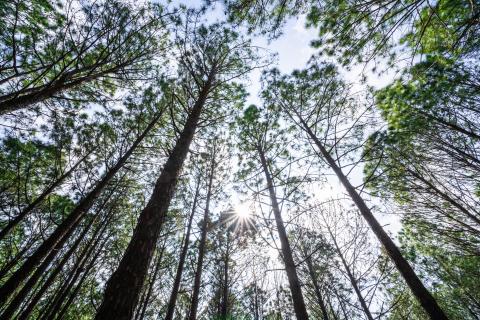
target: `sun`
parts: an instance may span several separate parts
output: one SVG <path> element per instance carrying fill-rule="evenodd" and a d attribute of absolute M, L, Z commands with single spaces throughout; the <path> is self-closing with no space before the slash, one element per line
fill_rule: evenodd
<path fill-rule="evenodd" d="M 251 218 L 251 208 L 245 203 L 240 203 L 234 206 L 235 215 L 239 218 L 237 219 L 247 220 Z"/>
<path fill-rule="evenodd" d="M 251 203 L 247 202 L 238 202 L 231 207 L 224 214 L 222 221 L 222 223 L 226 225 L 228 229 L 232 231 L 237 234 L 241 234 L 256 229 L 255 226 L 253 216 Z"/>

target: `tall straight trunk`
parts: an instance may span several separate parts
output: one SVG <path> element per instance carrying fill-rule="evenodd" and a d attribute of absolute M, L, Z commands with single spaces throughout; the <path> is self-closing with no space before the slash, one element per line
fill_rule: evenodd
<path fill-rule="evenodd" d="M 318 301 L 318 303 L 321 309 L 322 315 L 323 320 L 329 320 L 328 314 L 322 294 L 320 288 L 318 281 L 317 276 L 313 267 L 313 264 L 311 259 L 311 255 L 308 255 L 306 259 L 307 268 L 312 282 L 314 287 L 316 297 Z"/>
<path fill-rule="evenodd" d="M 258 294 L 257 283 L 255 278 L 254 287 L 254 320 L 259 320 L 259 307 Z"/>
<path fill-rule="evenodd" d="M 329 226 L 327 224 L 327 229 L 333 242 L 336 251 L 341 260 L 343 266 L 347 274 L 347 276 L 357 296 L 359 302 L 368 320 L 374 320 L 374 319 L 364 298 L 361 292 L 356 279 L 355 278 L 340 249 L 336 240 Z"/>
<path fill-rule="evenodd" d="M 64 315 L 77 295 L 86 279 L 90 273 L 102 251 L 106 243 L 107 243 L 108 237 L 106 237 L 99 246 L 96 252 L 87 266 L 85 266 L 87 259 L 83 260 L 86 261 L 82 265 L 77 271 L 78 276 L 83 272 L 82 276 L 66 301 L 62 308 L 57 312 L 51 314 L 50 320 L 57 319 L 63 319 Z M 92 251 L 87 255 L 91 255 L 96 246 L 92 246 Z M 73 281 L 71 286 L 76 283 L 76 278 L 74 283 Z"/>
<path fill-rule="evenodd" d="M 67 178 L 71 175 L 74 170 L 89 156 L 91 152 L 89 152 L 73 165 L 70 169 L 65 172 L 59 177 L 51 184 L 32 202 L 23 209 L 21 211 L 15 218 L 8 222 L 8 223 L 0 232 L 0 241 L 3 240 L 6 235 L 26 216 L 34 209 L 45 200 L 45 198 Z"/>
<path fill-rule="evenodd" d="M 20 305 L 24 301 L 35 286 L 38 281 L 43 275 L 57 254 L 55 250 L 50 252 L 42 263 L 38 267 L 22 288 L 16 295 L 12 300 L 6 309 L 0 317 L 0 319 L 4 319 L 7 320 L 11 318 L 15 311 Z M 64 237 L 60 242 L 61 246 L 67 241 L 68 237 Z M 69 250 L 66 254 L 67 256 L 73 254 L 73 250 Z M 87 227 L 88 229 L 93 223 L 93 219 L 91 220 Z M 79 244 L 79 241 L 75 241 L 73 245 L 74 247 Z M 84 233 L 79 236 L 84 238 Z M 59 263 L 62 264 L 62 261 Z M 52 272 L 55 273 L 55 270 Z M 42 288 L 39 289 L 42 290 Z"/>
<path fill-rule="evenodd" d="M 111 210 L 105 219 L 96 230 L 79 255 L 72 269 L 69 273 L 67 279 L 63 281 L 61 286 L 55 293 L 51 302 L 41 312 L 37 318 L 46 319 L 50 316 L 56 314 L 56 313 L 66 298 L 71 288 L 78 277 L 78 273 L 80 272 L 90 255 L 97 245 L 110 222 L 113 215 Z"/>
<path fill-rule="evenodd" d="M 201 237 L 199 245 L 197 265 L 194 280 L 192 297 L 188 317 L 189 320 L 196 320 L 199 301 L 199 297 L 201 284 L 201 280 L 203 268 L 203 264 L 205 252 L 207 236 L 208 229 L 209 211 L 210 201 L 212 193 L 213 178 L 215 166 L 215 154 L 212 157 L 211 167 L 207 189 L 207 193 L 206 202 L 202 224 Z"/>
<path fill-rule="evenodd" d="M 324 159 L 335 173 L 364 218 L 396 266 L 402 276 L 414 295 L 432 320 L 444 320 L 448 319 L 445 314 L 429 291 L 425 287 L 407 261 L 403 256 L 398 248 L 374 216 L 370 209 L 342 171 L 325 147 L 308 125 L 303 118 L 297 114 L 298 119 L 301 125 L 308 135 L 316 145 Z"/>
<path fill-rule="evenodd" d="M 3 265 L 1 270 L 0 271 L 0 280 L 4 278 L 7 273 L 13 268 L 14 268 L 18 261 L 20 261 L 26 252 L 31 248 L 31 244 L 27 244 L 17 253 L 16 253 L 14 257 Z"/>
<path fill-rule="evenodd" d="M 297 319 L 305 320 L 308 319 L 308 315 L 303 297 L 299 279 L 296 270 L 291 249 L 280 210 L 273 182 L 264 152 L 259 146 L 257 149 L 258 153 L 267 183 L 267 186 L 274 215 L 281 245 L 282 254 L 288 279 L 294 307 L 295 314 Z"/>
<path fill-rule="evenodd" d="M 27 306 L 18 317 L 19 320 L 23 319 L 27 319 L 40 299 L 52 284 L 57 276 L 62 270 L 64 266 L 79 246 L 98 217 L 97 214 L 88 224 L 84 229 L 80 235 L 75 241 L 73 245 L 62 258 L 60 262 L 51 273 L 41 287 L 35 294 Z M 103 223 L 98 226 L 93 235 L 92 240 L 93 240 L 103 227 L 108 222 L 107 218 Z M 108 200 L 103 203 L 106 204 Z"/>
<path fill-rule="evenodd" d="M 178 140 L 169 157 L 157 181 L 151 197 L 147 205 L 141 212 L 131 240 L 117 269 L 107 282 L 103 301 L 97 312 L 95 319 L 100 320 L 121 319 L 130 320 L 134 312 L 144 281 L 160 231 L 174 193 L 179 175 L 189 150 L 190 145 L 198 125 L 199 119 L 213 82 L 214 70 L 212 70 L 193 107 Z"/>
<path fill-rule="evenodd" d="M 162 114 L 158 114 L 138 137 L 127 151 L 117 162 L 104 176 L 90 192 L 82 199 L 68 216 L 55 230 L 35 251 L 32 255 L 28 257 L 22 265 L 0 288 L 0 306 L 4 304 L 12 294 L 33 271 L 41 262 L 45 257 L 52 253 L 53 257 L 59 252 L 63 245 L 72 233 L 74 229 L 89 210 L 95 201 L 115 175 L 123 166 L 136 148 L 155 125 Z"/>
<path fill-rule="evenodd" d="M 224 268 L 223 273 L 224 271 L 223 288 L 222 296 L 221 313 L 222 319 L 226 320 L 227 319 L 228 307 L 228 291 L 229 271 L 229 267 L 230 251 L 229 253 L 230 245 L 230 232 L 227 231 L 227 239 L 226 254 L 224 260 Z"/>
<path fill-rule="evenodd" d="M 161 263 L 163 259 L 163 255 L 165 250 L 167 240 L 167 236 L 165 236 L 165 240 L 164 241 L 161 249 L 155 262 L 155 267 L 154 272 L 149 282 L 149 284 L 143 300 L 143 303 L 141 303 L 140 308 L 137 313 L 135 317 L 135 320 L 141 320 L 145 318 L 145 313 L 149 304 L 150 298 L 152 294 L 154 285 L 158 276 L 158 274 L 160 270 Z"/>
<path fill-rule="evenodd" d="M 200 186 L 200 182 L 198 180 L 192 206 L 192 210 L 188 221 L 186 233 L 185 233 L 183 246 L 180 254 L 178 266 L 176 271 L 176 275 L 174 280 L 165 318 L 165 320 L 169 320 L 173 319 L 178 293 L 180 287 L 185 261 L 189 246 L 190 236 L 192 223 L 193 219 L 196 209 Z"/>

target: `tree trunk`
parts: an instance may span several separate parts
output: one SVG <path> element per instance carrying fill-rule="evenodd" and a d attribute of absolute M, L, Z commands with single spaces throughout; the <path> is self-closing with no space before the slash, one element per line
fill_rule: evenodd
<path fill-rule="evenodd" d="M 278 231 L 279 238 L 281 243 L 282 254 L 288 279 L 294 307 L 295 314 L 297 319 L 306 320 L 308 319 L 308 315 L 305 304 L 293 257 L 291 249 L 278 203 L 273 182 L 263 150 L 259 146 L 257 149 L 265 176 L 267 183 L 267 187 L 269 191 L 270 199 Z"/>
<path fill-rule="evenodd" d="M 0 115 L 22 109 L 32 105 L 46 100 L 53 97 L 58 94 L 109 74 L 115 72 L 128 64 L 129 63 L 122 63 L 122 64 L 106 70 L 79 77 L 75 79 L 71 79 L 73 75 L 74 75 L 80 72 L 65 74 L 59 79 L 53 83 L 47 84 L 39 88 L 35 88 L 26 92 L 15 92 L 10 94 L 4 95 L 0 97 Z"/>
<path fill-rule="evenodd" d="M 407 261 L 403 256 L 398 248 L 376 219 L 371 211 L 356 190 L 351 184 L 348 179 L 343 173 L 341 169 L 311 129 L 301 117 L 297 114 L 303 128 L 318 148 L 324 159 L 335 173 L 368 224 L 385 249 L 387 253 L 394 263 L 410 289 L 432 320 L 444 320 L 448 319 L 447 317 L 434 298 L 425 287 Z"/>
<path fill-rule="evenodd" d="M 188 318 L 190 320 L 196 320 L 197 311 L 198 307 L 202 273 L 203 267 L 203 263 L 205 251 L 207 237 L 209 214 L 209 208 L 212 191 L 213 178 L 215 166 L 215 154 L 212 157 L 211 169 L 207 189 L 206 205 L 205 207 L 203 220 L 202 224 L 201 237 L 199 245 L 197 266 L 194 281 L 192 298 Z"/>
<path fill-rule="evenodd" d="M 69 271 L 67 279 L 63 281 L 60 287 L 55 293 L 52 300 L 40 314 L 38 318 L 43 319 L 49 319 L 57 313 L 75 282 L 89 257 L 97 245 L 110 222 L 113 215 L 111 210 L 105 219 L 92 236 L 79 255 L 71 271 Z"/>
<path fill-rule="evenodd" d="M 4 283 L 0 289 L 0 306 L 4 304 L 12 294 L 30 274 L 42 260 L 43 258 L 52 253 L 53 257 L 57 254 L 80 221 L 94 203 L 103 190 L 122 167 L 136 148 L 153 127 L 160 117 L 161 113 L 155 117 L 127 151 L 109 171 L 104 176 L 90 192 L 79 202 L 75 208 L 59 226 L 55 230 L 35 251 L 9 279 Z"/>
<path fill-rule="evenodd" d="M 167 238 L 165 235 L 165 240 L 163 243 L 161 250 L 156 259 L 154 272 L 151 278 L 149 283 L 148 288 L 145 294 L 143 303 L 141 305 L 140 309 L 135 318 L 137 320 L 141 320 L 145 319 L 145 313 L 149 304 L 150 299 L 156 279 L 157 279 L 158 273 L 160 270 L 161 263 L 166 245 Z"/>
<path fill-rule="evenodd" d="M 228 286 L 229 276 L 228 278 L 229 271 L 229 267 L 230 251 L 229 253 L 230 245 L 230 233 L 231 232 L 227 231 L 227 240 L 226 253 L 224 261 L 224 271 L 223 288 L 222 301 L 221 308 L 222 306 L 221 313 L 222 319 L 226 320 L 227 319 L 228 309 L 228 295 L 229 289 L 228 291 Z"/>
<path fill-rule="evenodd" d="M 200 186 L 200 182 L 198 180 L 197 184 L 192 206 L 192 210 L 189 218 L 186 232 L 184 237 L 184 241 L 178 264 L 174 281 L 166 313 L 165 320 L 172 320 L 174 315 L 175 307 L 184 267 L 186 256 L 188 252 L 190 236 L 192 223 L 195 212 L 196 209 Z"/>
<path fill-rule="evenodd" d="M 210 90 L 214 75 L 212 71 L 189 115 L 184 128 L 157 181 L 151 197 L 147 205 L 140 214 L 134 233 L 120 264 L 107 283 L 103 301 L 94 319 L 101 320 L 121 319 L 130 320 L 134 312 L 138 299 L 160 231 L 174 193 L 177 181 L 199 121 L 200 115 Z"/>
<path fill-rule="evenodd" d="M 313 266 L 310 255 L 308 255 L 306 259 L 307 268 L 314 287 L 316 297 L 320 306 L 322 312 L 322 316 L 323 320 L 329 320 L 328 314 L 318 282 L 317 276 L 313 268 Z"/>
<path fill-rule="evenodd" d="M 50 320 L 59 319 L 63 319 L 64 314 L 66 313 L 69 307 L 78 293 L 87 277 L 94 266 L 104 247 L 107 242 L 108 238 L 107 236 L 102 242 L 88 265 L 85 267 L 88 258 L 93 252 L 94 246 L 92 247 L 92 251 L 89 252 L 87 257 L 82 264 L 81 268 L 78 268 L 77 272 L 77 276 L 72 283 L 72 287 L 74 285 L 79 275 L 83 272 L 83 274 L 78 283 L 72 292 L 59 312 L 52 313 Z M 71 289 L 71 286 L 68 291 L 68 293 Z M 60 303 L 59 307 L 62 305 Z"/>
<path fill-rule="evenodd" d="M 350 282 L 356 294 L 362 308 L 368 320 L 374 320 L 374 319 L 362 294 L 356 280 L 347 263 L 329 226 L 327 224 L 327 228 L 334 245 L 336 251 L 341 260 L 342 264 L 344 267 Z"/>
<path fill-rule="evenodd" d="M 31 290 L 34 289 L 35 285 L 45 272 L 52 261 L 58 252 L 52 251 L 47 257 L 40 265 L 33 274 L 28 280 L 20 291 L 10 303 L 4 312 L 0 317 L 0 319 L 4 319 L 6 320 L 11 319 L 13 315 L 16 310 L 20 305 L 27 297 Z M 91 219 L 93 220 L 87 225 L 82 233 L 69 251 L 67 251 L 66 255 L 67 261 L 69 256 L 73 254 L 75 249 L 80 243 L 86 234 L 93 223 L 95 219 Z M 49 281 L 53 282 L 54 278 L 61 270 L 63 264 L 67 262 L 64 258 L 52 273 L 53 277 L 52 279 L 47 279 L 46 283 L 48 286 Z M 62 244 L 66 242 L 67 238 L 68 237 L 64 237 L 61 242 Z M 42 285 L 40 291 L 44 289 Z M 106 226 L 104 224 L 103 230 Z"/>
<path fill-rule="evenodd" d="M 42 297 L 47 290 L 52 284 L 56 277 L 62 270 L 64 266 L 68 261 L 80 244 L 87 234 L 93 224 L 98 217 L 97 214 L 88 225 L 84 229 L 80 236 L 76 240 L 72 247 L 68 251 L 46 280 L 41 287 L 35 294 L 35 295 L 29 303 L 27 307 L 21 313 L 18 318 L 20 320 L 27 319 L 34 308 L 38 302 Z M 92 237 L 92 241 L 107 222 L 107 218 L 103 223 L 98 226 Z"/>

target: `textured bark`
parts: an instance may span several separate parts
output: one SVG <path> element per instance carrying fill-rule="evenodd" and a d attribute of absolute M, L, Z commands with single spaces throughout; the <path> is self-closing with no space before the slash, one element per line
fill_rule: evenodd
<path fill-rule="evenodd" d="M 136 148 L 153 127 L 160 117 L 160 113 L 150 123 L 142 133 L 134 142 L 128 150 L 108 172 L 104 176 L 97 184 L 77 205 L 67 217 L 55 230 L 35 251 L 9 279 L 4 283 L 0 289 L 0 305 L 4 304 L 12 294 L 43 260 L 47 256 L 51 253 L 51 261 L 55 257 L 78 224 L 94 203 L 97 198 L 119 170 L 123 167 L 127 160 Z"/>
<path fill-rule="evenodd" d="M 99 247 L 89 263 L 85 268 L 85 264 L 87 259 L 83 260 L 85 261 L 79 269 L 78 267 L 77 274 L 79 275 L 83 272 L 82 276 L 78 282 L 78 283 L 74 289 L 70 294 L 70 295 L 61 309 L 58 313 L 56 312 L 51 315 L 50 320 L 57 319 L 63 319 L 64 315 L 73 301 L 77 295 L 83 284 L 95 264 L 103 249 L 109 237 L 106 237 L 103 242 L 99 246 Z M 87 255 L 91 255 L 95 246 L 93 246 L 91 252 Z M 76 277 L 72 283 L 72 284 L 73 285 L 76 281 Z M 68 291 L 72 290 L 70 288 Z"/>
<path fill-rule="evenodd" d="M 111 210 L 105 219 L 101 224 L 95 231 L 91 238 L 88 242 L 84 247 L 79 256 L 73 268 L 69 273 L 67 278 L 53 296 L 53 300 L 47 305 L 46 309 L 42 310 L 39 319 L 48 319 L 57 313 L 62 304 L 67 297 L 69 292 L 74 284 L 87 260 L 97 245 L 110 222 L 113 215 Z"/>
<path fill-rule="evenodd" d="M 141 212 L 131 240 L 122 259 L 120 264 L 107 283 L 103 301 L 96 314 L 96 320 L 131 319 L 136 306 L 160 231 L 176 187 L 177 181 L 199 121 L 199 118 L 212 84 L 214 74 L 212 71 L 206 83 L 202 89 L 189 115 L 182 132 L 165 165 L 157 181 L 151 197 L 147 205 Z"/>
<path fill-rule="evenodd" d="M 432 320 L 444 320 L 448 319 L 447 317 L 434 298 L 425 287 L 407 261 L 403 256 L 398 248 L 376 219 L 368 206 L 356 190 L 351 184 L 340 168 L 321 142 L 304 120 L 297 114 L 302 127 L 315 144 L 326 162 L 335 173 L 364 218 L 382 245 L 402 276 L 414 295 Z"/>
<path fill-rule="evenodd" d="M 65 172 L 59 177 L 49 186 L 31 203 L 20 212 L 15 218 L 8 222 L 8 223 L 0 232 L 0 241 L 26 216 L 34 209 L 45 200 L 46 197 L 56 188 L 68 177 L 69 177 L 74 170 L 87 158 L 90 153 L 89 151 L 88 153 L 75 163 L 75 165 Z"/>
<path fill-rule="evenodd" d="M 288 239 L 278 202 L 273 182 L 265 155 L 262 149 L 259 146 L 257 150 L 261 161 L 266 180 L 273 212 L 274 214 L 279 237 L 281 245 L 281 249 L 286 271 L 293 302 L 295 314 L 297 319 L 306 320 L 309 318 L 304 301 L 300 283 L 296 270 L 290 245 Z"/>
<path fill-rule="evenodd" d="M 313 268 L 312 260 L 310 255 L 308 255 L 306 259 L 307 268 L 312 282 L 314 287 L 315 293 L 317 300 L 322 312 L 322 316 L 323 320 L 329 320 L 328 314 L 322 294 L 319 285 L 318 281 L 317 276 Z"/>
<path fill-rule="evenodd" d="M 194 280 L 192 297 L 188 317 L 189 320 L 196 320 L 199 301 L 199 297 L 201 284 L 201 280 L 203 267 L 203 263 L 205 252 L 208 228 L 209 212 L 209 208 L 212 191 L 213 178 L 215 166 L 215 155 L 212 156 L 211 169 L 208 184 L 206 202 L 202 224 L 201 237 L 199 245 L 197 265 Z"/>
<path fill-rule="evenodd" d="M 42 284 L 41 288 L 35 293 L 34 297 L 30 300 L 28 305 L 22 312 L 17 319 L 27 319 L 34 308 L 38 302 L 42 297 L 47 290 L 52 284 L 57 276 L 62 270 L 65 265 L 76 250 L 87 234 L 93 224 L 98 217 L 98 214 L 88 224 L 77 238 L 72 246 L 62 258 L 60 262 L 54 269 L 48 277 L 46 281 Z M 93 239 L 102 228 L 106 222 L 102 223 L 94 233 Z"/>
<path fill-rule="evenodd" d="M 165 320 L 169 320 L 173 319 L 178 292 L 180 285 L 182 277 L 185 261 L 187 254 L 189 246 L 190 236 L 192 223 L 196 208 L 199 191 L 200 184 L 201 183 L 197 182 L 196 190 L 193 201 L 192 206 L 192 211 L 189 218 L 183 244 L 182 250 L 180 254 L 178 266 L 176 271 L 176 275 L 174 280 L 165 318 Z"/>
<path fill-rule="evenodd" d="M 140 309 L 135 318 L 136 319 L 144 319 L 145 317 L 145 313 L 147 309 L 156 279 L 157 279 L 159 271 L 160 271 L 161 261 L 162 261 L 167 239 L 164 240 L 161 250 L 156 259 L 155 268 L 154 272 L 150 280 L 149 285 L 144 297 L 143 303 L 141 303 Z"/>

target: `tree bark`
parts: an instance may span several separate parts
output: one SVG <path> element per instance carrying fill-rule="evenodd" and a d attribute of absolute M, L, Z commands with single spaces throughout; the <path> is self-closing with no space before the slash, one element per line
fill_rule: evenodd
<path fill-rule="evenodd" d="M 224 270 L 223 289 L 221 309 L 221 313 L 222 319 L 226 320 L 227 319 L 228 309 L 228 295 L 229 289 L 228 291 L 229 285 L 228 287 L 229 275 L 229 267 L 230 251 L 229 253 L 230 245 L 230 233 L 231 232 L 227 231 L 227 241 L 226 252 L 224 260 Z"/>
<path fill-rule="evenodd" d="M 273 182 L 265 155 L 260 146 L 257 149 L 265 176 L 266 180 L 273 212 L 274 214 L 280 241 L 281 245 L 281 249 L 286 271 L 293 302 L 295 314 L 297 319 L 305 320 L 309 319 L 303 296 L 292 253 L 283 220 L 281 216 L 280 208 L 278 204 L 277 198 Z"/>
<path fill-rule="evenodd" d="M 34 308 L 38 302 L 42 297 L 47 290 L 52 284 L 56 277 L 62 270 L 65 265 L 76 250 L 80 244 L 87 234 L 93 224 L 98 217 L 97 214 L 92 220 L 84 229 L 80 236 L 76 240 L 72 247 L 68 251 L 59 263 L 48 277 L 41 287 L 35 294 L 35 295 L 29 303 L 27 307 L 21 313 L 18 318 L 20 320 L 27 319 Z M 106 219 L 97 229 L 94 233 L 92 239 L 93 240 L 107 222 Z"/>
<path fill-rule="evenodd" d="M 81 85 L 83 84 L 115 72 L 128 64 L 124 62 L 124 63 L 109 69 L 95 73 L 91 73 L 87 75 L 76 78 L 77 79 L 71 77 L 79 72 L 65 74 L 53 83 L 47 84 L 41 87 L 22 92 L 17 92 L 1 96 L 0 99 L 0 115 L 22 109 L 37 103 L 42 102 L 58 94 Z M 97 68 L 99 66 L 92 66 L 93 68 Z"/>
<path fill-rule="evenodd" d="M 153 119 L 128 150 L 108 172 L 104 176 L 97 184 L 77 205 L 67 217 L 55 230 L 35 251 L 22 265 L 0 288 L 0 306 L 4 304 L 12 294 L 31 273 L 42 260 L 45 257 L 52 253 L 52 259 L 55 257 L 80 221 L 89 210 L 103 190 L 126 162 L 132 153 L 154 126 L 161 116 L 161 112 Z"/>
<path fill-rule="evenodd" d="M 316 297 L 320 306 L 322 312 L 322 316 L 323 320 L 329 320 L 328 313 L 323 298 L 318 282 L 317 276 L 313 268 L 313 266 L 310 255 L 308 255 L 306 259 L 307 268 L 314 287 Z"/>
<path fill-rule="evenodd" d="M 28 280 L 20 291 L 12 300 L 6 309 L 0 317 L 0 319 L 5 320 L 11 319 L 15 311 L 26 298 L 35 285 L 45 272 L 54 258 L 58 252 L 52 251 L 47 257 L 39 266 Z M 82 233 L 79 237 L 74 243 L 71 249 L 67 251 L 66 256 L 67 260 L 73 253 L 75 249 L 80 243 L 85 236 L 95 219 L 91 219 L 93 220 L 87 225 Z M 47 279 L 46 283 L 48 286 L 48 281 L 53 282 L 55 276 L 60 272 L 63 265 L 67 261 L 63 258 L 56 270 L 52 272 L 53 278 L 51 279 Z M 64 237 L 61 241 L 62 245 L 66 242 L 68 238 Z M 44 289 L 42 285 L 40 291 Z M 101 205 L 103 206 L 108 200 Z"/>
<path fill-rule="evenodd" d="M 189 115 L 183 130 L 158 179 L 151 197 L 147 205 L 141 212 L 131 240 L 122 259 L 120 264 L 107 283 L 103 301 L 97 312 L 95 319 L 100 320 L 123 319 L 130 320 L 134 312 L 138 299 L 150 262 L 154 248 L 159 236 L 160 230 L 166 215 L 176 187 L 177 181 L 199 121 L 200 115 L 212 85 L 214 74 L 212 70 L 195 103 Z"/>
<path fill-rule="evenodd" d="M 92 251 L 88 253 L 87 257 L 82 264 L 81 268 L 78 268 L 77 272 L 77 276 L 72 283 L 72 287 L 83 270 L 83 274 L 74 289 L 70 294 L 70 295 L 61 309 L 58 313 L 56 312 L 51 314 L 51 320 L 58 319 L 63 319 L 64 314 L 66 313 L 69 307 L 78 293 L 87 277 L 94 266 L 104 247 L 107 242 L 108 238 L 107 236 L 99 246 L 99 247 L 89 263 L 85 268 L 85 265 L 89 257 L 93 252 L 94 246 L 92 247 Z M 71 289 L 71 286 L 68 291 L 68 293 Z M 61 303 L 59 307 L 62 305 Z"/>
<path fill-rule="evenodd" d="M 211 169 L 207 189 L 207 194 L 201 233 L 201 237 L 199 245 L 198 255 L 197 266 L 194 279 L 193 291 L 191 303 L 188 318 L 190 320 L 196 320 L 197 312 L 199 301 L 199 297 L 200 291 L 204 257 L 207 237 L 209 214 L 209 208 L 212 192 L 213 178 L 215 166 L 215 155 L 212 156 Z"/>
<path fill-rule="evenodd" d="M 163 255 L 165 250 L 166 244 L 167 239 L 164 240 L 161 250 L 156 259 L 154 272 L 149 282 L 148 288 L 145 294 L 143 303 L 141 305 L 140 309 L 135 318 L 137 320 L 142 320 L 145 318 L 145 314 L 148 306 L 155 282 L 159 273 L 162 259 L 163 259 Z"/>
<path fill-rule="evenodd" d="M 435 299 L 425 287 L 407 261 L 403 256 L 398 248 L 376 219 L 371 211 L 368 207 L 363 199 L 349 181 L 335 161 L 318 138 L 304 120 L 297 114 L 299 120 L 303 128 L 315 144 L 326 162 L 335 173 L 364 218 L 367 222 L 372 230 L 383 246 L 414 295 L 432 320 L 448 320 L 446 315 L 437 303 Z"/>
<path fill-rule="evenodd" d="M 195 212 L 196 209 L 200 186 L 200 182 L 198 180 L 192 206 L 192 210 L 188 221 L 186 233 L 185 233 L 183 246 L 180 254 L 179 261 L 169 301 L 165 318 L 165 320 L 172 320 L 174 315 L 175 307 L 184 267 L 186 257 L 188 252 L 190 237 L 192 223 Z"/>

